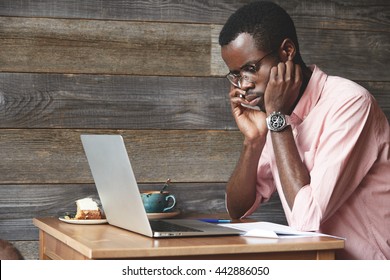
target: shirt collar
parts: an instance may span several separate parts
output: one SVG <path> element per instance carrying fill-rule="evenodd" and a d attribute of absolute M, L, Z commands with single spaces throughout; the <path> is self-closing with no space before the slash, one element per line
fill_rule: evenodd
<path fill-rule="evenodd" d="M 326 81 L 328 76 L 319 68 L 315 65 L 308 66 L 312 70 L 312 74 L 308 84 L 301 98 L 292 113 L 291 117 L 294 121 L 297 117 L 301 123 L 307 116 L 313 108 L 317 103 L 320 98 L 322 92 Z"/>

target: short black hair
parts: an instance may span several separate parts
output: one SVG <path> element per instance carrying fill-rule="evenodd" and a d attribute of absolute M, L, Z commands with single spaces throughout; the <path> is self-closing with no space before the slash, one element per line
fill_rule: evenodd
<path fill-rule="evenodd" d="M 295 26 L 291 18 L 283 8 L 273 2 L 263 1 L 257 1 L 248 4 L 240 8 L 234 13 L 229 18 L 221 30 L 219 37 L 219 43 L 221 47 L 227 45 L 238 37 L 242 33 L 249 33 L 255 40 L 257 48 L 265 52 L 276 51 L 282 43 L 284 39 L 288 38 L 292 40 L 295 45 L 297 52 L 297 54 L 300 58 L 298 41 Z"/>

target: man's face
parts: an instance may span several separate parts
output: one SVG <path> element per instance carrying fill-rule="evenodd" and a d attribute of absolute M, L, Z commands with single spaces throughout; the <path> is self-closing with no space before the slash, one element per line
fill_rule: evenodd
<path fill-rule="evenodd" d="M 222 47 L 221 50 L 222 57 L 229 69 L 230 73 L 236 75 L 243 74 L 245 70 L 252 67 L 261 59 L 256 70 L 257 70 L 252 76 L 251 82 L 246 81 L 245 79 L 241 79 L 240 88 L 246 92 L 245 98 L 253 105 L 259 106 L 262 111 L 265 111 L 264 104 L 264 94 L 269 78 L 270 70 L 276 63 L 275 58 L 269 55 L 269 54 L 258 49 L 252 36 L 247 33 L 242 33 L 233 41 L 227 45 Z"/>

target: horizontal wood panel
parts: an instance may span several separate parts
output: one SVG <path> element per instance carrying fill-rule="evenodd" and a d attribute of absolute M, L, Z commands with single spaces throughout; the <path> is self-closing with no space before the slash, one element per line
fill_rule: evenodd
<path fill-rule="evenodd" d="M 161 182 L 169 178 L 177 182 L 227 182 L 238 158 L 241 149 L 242 137 L 241 133 L 237 131 L 170 130 L 124 130 L 120 131 L 106 130 L 77 130 L 15 129 L 1 129 L 0 134 L 0 141 L 2 146 L 0 150 L 0 184 L 61 183 L 93 183 L 92 178 L 80 140 L 80 133 L 102 133 L 122 134 L 124 138 L 132 165 L 138 182 Z"/>
<path fill-rule="evenodd" d="M 226 74 L 227 69 L 218 53 L 217 33 L 221 26 L 188 24 L 124 22 L 114 21 L 47 19 L 1 17 L 0 22 L 0 41 L 2 48 L 0 55 L 0 72 L 36 72 L 112 74 L 192 76 L 222 76 Z M 303 28 L 298 30 L 303 58 L 309 63 L 316 63 L 328 72 L 355 80 L 378 81 L 389 81 L 389 76 L 386 66 L 390 61 L 390 42 L 388 33 L 360 31 L 324 30 Z"/>
<path fill-rule="evenodd" d="M 76 209 L 75 201 L 80 198 L 91 197 L 98 200 L 98 195 L 94 185 L 60 185 L 0 185 L 0 239 L 17 240 L 38 240 L 38 230 L 32 225 L 32 218 L 36 217 L 55 216 L 59 216 L 66 212 L 74 212 Z M 209 214 L 226 212 L 224 199 L 225 191 L 225 183 L 208 183 L 192 184 L 174 183 L 169 187 L 169 191 L 177 197 L 177 206 L 181 211 L 183 215 L 189 215 L 197 213 Z M 251 217 L 258 220 L 275 222 L 286 224 L 284 213 L 281 207 L 280 200 L 276 193 L 270 201 L 261 206 Z M 140 187 L 141 191 L 153 189 L 157 190 L 161 188 L 161 184 L 142 184 Z"/>
<path fill-rule="evenodd" d="M 16 1 L 12 0 L 2 0 L 0 4 L 0 15 L 9 16 L 40 17 L 75 18 L 103 19 L 112 20 L 130 20 L 153 21 L 210 23 L 223 24 L 234 11 L 243 5 L 252 1 L 247 0 L 235 1 L 230 0 L 218 1 L 195 1 L 189 0 L 179 1 L 175 0 L 165 1 L 126 1 L 104 0 L 69 0 L 65 1 L 57 0 Z M 335 29 L 374 30 L 382 30 L 388 32 L 390 24 L 390 20 L 386 15 L 390 8 L 387 0 L 375 0 L 371 1 L 361 0 L 350 0 L 320 1 L 306 0 L 300 1 L 280 0 L 274 2 L 278 3 L 289 12 L 298 27 L 305 27 Z"/>
<path fill-rule="evenodd" d="M 32 220 L 28 218 L 26 219 L 18 219 L 14 218 L 8 219 L 4 219 L 0 218 L 0 239 L 11 240 L 38 240 L 38 232 L 37 228 L 33 225 Z"/>
<path fill-rule="evenodd" d="M 152 23 L 88 20 L 76 20 L 0 17 L 0 42 L 3 49 L 0 54 L 1 70 L 12 72 L 45 72 L 68 73 L 98 73 L 155 75 L 208 76 L 210 72 L 210 26 L 202 25 L 167 23 Z"/>
<path fill-rule="evenodd" d="M 205 23 L 217 22 L 221 23 L 225 21 L 231 13 L 244 4 L 250 2 L 245 0 L 237 1 L 226 0 L 222 1 L 207 1 L 203 0 L 199 1 L 187 0 L 181 1 L 175 0 L 163 1 L 159 0 L 155 1 L 142 1 L 90 0 L 86 0 L 80 1 L 76 0 L 58 1 L 56 0 L 20 1 L 5 0 L 0 2 L 0 15 L 13 16 L 42 17 L 73 18 L 88 18 L 114 20 L 128 20 L 182 22 L 192 22 Z"/>
<path fill-rule="evenodd" d="M 82 75 L 40 74 L 16 73 L 0 73 L 0 128 L 96 128 L 119 129 L 237 129 L 231 113 L 228 97 L 229 83 L 225 78 L 168 77 Z"/>
<path fill-rule="evenodd" d="M 228 83 L 225 78 L 132 76 L 37 74 L 21 73 L 0 73 L 0 128 L 72 128 L 133 129 L 208 129 L 237 130 L 230 108 L 228 97 Z M 372 93 L 390 120 L 390 82 L 371 82 L 357 81 Z"/>
<path fill-rule="evenodd" d="M 374 81 L 390 81 L 390 73 L 386 69 L 390 62 L 390 40 L 389 33 L 370 32 L 358 31 L 347 31 L 341 32 L 333 30 L 325 30 L 306 29 L 298 31 L 301 52 L 304 60 L 308 64 L 316 64 L 323 70 L 329 74 L 348 78 L 353 80 Z"/>
<path fill-rule="evenodd" d="M 374 0 L 370 1 L 362 0 L 334 0 L 330 1 L 316 0 L 300 0 L 296 1 L 286 0 L 273 1 L 278 3 L 289 13 L 297 27 L 306 28 L 310 27 L 316 29 L 365 30 L 389 32 L 390 20 L 388 16 L 390 9 L 390 3 L 386 0 Z"/>
<path fill-rule="evenodd" d="M 60 216 L 67 212 L 76 212 L 76 206 L 75 201 L 80 198 L 89 197 L 99 200 L 96 188 L 93 184 L 67 185 L 63 184 L 57 184 L 53 185 L 0 185 L 0 215 L 1 219 L 10 219 L 12 218 L 21 219 L 50 216 Z M 176 196 L 177 200 L 177 207 L 184 214 L 190 214 L 198 212 L 209 213 L 219 213 L 226 212 L 224 200 L 225 186 L 223 183 L 186 184 L 173 182 L 167 190 Z M 151 190 L 160 190 L 164 183 L 159 184 L 140 184 L 140 191 Z M 203 194 L 203 196 L 194 196 L 194 192 Z"/>

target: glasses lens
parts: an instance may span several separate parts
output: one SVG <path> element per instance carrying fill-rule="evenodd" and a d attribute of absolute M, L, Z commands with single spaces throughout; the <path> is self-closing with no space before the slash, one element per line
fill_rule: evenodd
<path fill-rule="evenodd" d="M 243 71 L 242 76 L 240 80 L 241 84 L 243 81 L 250 83 L 252 83 L 256 78 L 256 72 Z"/>
<path fill-rule="evenodd" d="M 232 84 L 236 87 L 241 88 L 243 82 L 252 83 L 256 80 L 256 74 L 257 74 L 256 70 L 249 69 L 247 70 L 242 70 L 242 75 L 235 75 L 231 73 L 227 74 L 226 78 L 229 80 L 231 84 Z"/>
<path fill-rule="evenodd" d="M 232 84 L 236 87 L 239 87 L 239 81 L 241 78 L 242 77 L 238 77 L 230 73 L 230 75 L 229 73 L 226 77 L 229 81 Z"/>

